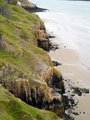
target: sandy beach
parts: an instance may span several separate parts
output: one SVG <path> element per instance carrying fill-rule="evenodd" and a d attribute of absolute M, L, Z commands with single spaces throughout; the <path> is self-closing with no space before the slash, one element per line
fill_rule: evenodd
<path fill-rule="evenodd" d="M 62 74 L 63 74 L 64 78 L 69 79 L 71 79 L 77 81 L 79 80 L 79 82 L 81 81 L 83 85 L 83 82 L 85 86 L 85 83 L 87 87 L 88 86 L 89 88 L 88 83 L 90 84 L 90 80 L 89 82 L 90 76 L 90 71 L 87 69 L 89 68 L 87 68 L 80 63 L 78 52 L 74 49 L 71 49 L 60 46 L 60 48 L 55 51 L 50 51 L 49 54 L 53 61 L 54 60 L 55 60 L 63 64 L 60 66 L 58 66 L 58 70 L 59 68 Z"/>
<path fill-rule="evenodd" d="M 83 88 L 90 88 L 90 79 L 89 81 L 90 77 L 90 71 L 86 67 L 82 65 L 80 61 L 78 52 L 77 50 L 68 48 L 67 46 L 62 45 L 58 47 L 60 48 L 54 51 L 50 51 L 49 54 L 52 60 L 56 61 L 62 64 L 62 65 L 57 66 L 57 67 L 61 72 L 64 78 L 65 79 L 69 80 L 69 79 L 71 80 L 70 85 L 73 86 Z M 74 115 L 72 114 L 70 115 L 74 117 L 74 120 L 90 120 L 90 94 L 82 94 L 82 96 L 75 95 L 74 97 L 75 101 L 79 101 L 77 106 L 74 111 L 78 112 L 80 114 L 78 115 Z M 51 41 L 55 43 L 57 41 L 55 37 L 54 39 L 51 39 Z M 65 82 L 66 90 L 67 88 L 67 82 Z M 68 94 L 70 94 L 69 92 Z"/>

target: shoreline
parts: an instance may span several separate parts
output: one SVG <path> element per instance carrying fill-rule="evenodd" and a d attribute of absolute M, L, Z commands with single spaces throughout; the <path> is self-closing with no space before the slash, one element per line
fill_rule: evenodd
<path fill-rule="evenodd" d="M 88 70 L 84 66 L 80 64 L 78 52 L 74 49 L 70 49 L 63 45 L 62 47 L 62 45 L 58 47 L 60 48 L 54 51 L 51 51 L 48 53 L 52 60 L 56 61 L 61 63 L 63 65 L 58 65 L 57 67 L 61 72 L 64 78 L 65 88 L 66 86 L 66 91 L 71 91 L 70 92 L 66 92 L 67 96 L 72 97 L 70 96 L 74 93 L 71 92 L 72 91 L 72 87 L 71 89 L 70 86 L 78 87 L 78 88 L 82 88 L 89 89 L 88 83 L 89 84 L 90 84 L 89 77 L 90 79 L 90 75 Z M 90 106 L 87 105 L 89 105 L 90 95 L 90 94 L 85 93 L 81 96 L 77 96 L 77 95 L 76 93 L 74 97 L 73 98 L 76 103 L 78 102 L 76 101 L 79 101 L 77 106 L 79 107 L 75 107 L 73 111 L 72 109 L 70 113 L 69 113 L 74 119 L 75 120 L 79 120 L 83 119 L 84 116 L 85 118 L 85 120 L 89 120 L 89 114 L 90 114 L 89 112 Z M 52 39 L 54 40 L 50 40 L 53 41 L 55 44 L 56 39 L 55 41 L 56 38 Z M 84 105 L 86 104 L 87 108 L 86 106 L 84 111 Z M 85 103 L 85 98 L 87 100 Z M 75 113 L 79 115 L 72 114 Z M 68 87 L 68 84 L 71 85 L 69 86 Z M 66 80 L 68 81 L 65 81 Z"/>
<path fill-rule="evenodd" d="M 54 60 L 59 61 L 59 62 L 63 64 L 57 68 L 62 72 L 62 73 L 64 77 L 64 78 L 69 79 L 71 79 L 84 82 L 84 80 L 86 80 L 85 82 L 87 82 L 87 85 L 89 81 L 88 81 L 90 77 L 89 70 L 88 72 L 87 68 L 84 67 L 79 61 L 79 57 L 77 51 L 74 49 L 72 49 L 61 47 L 60 48 L 53 52 L 54 51 L 50 51 L 49 54 L 53 61 Z"/>
<path fill-rule="evenodd" d="M 72 99 L 76 105 L 72 108 L 69 108 L 68 111 L 67 118 L 64 119 L 67 120 L 79 120 L 83 119 L 83 116 L 85 120 L 89 120 L 90 114 L 89 110 L 90 108 L 89 103 L 90 97 L 90 93 L 83 93 L 82 91 L 82 95 L 78 96 L 76 92 L 74 95 L 73 88 L 74 86 L 74 88 L 90 90 L 88 85 L 90 81 L 89 82 L 90 75 L 88 70 L 82 65 L 81 66 L 78 53 L 75 49 L 71 49 L 67 48 L 67 46 L 62 45 L 60 46 L 59 44 L 59 48 L 54 51 L 52 50 L 48 53 L 52 60 L 52 61 L 56 61 L 56 62 L 61 64 L 62 65 L 58 65 L 57 68 L 59 69 L 63 76 L 64 80 L 65 87 L 66 89 L 65 96 L 69 96 L 68 97 L 67 101 L 69 99 Z M 54 43 L 55 43 L 56 40 L 57 42 L 56 38 L 51 39 L 51 42 Z M 70 115 L 69 117 L 68 119 L 68 115 Z M 85 105 L 85 110 L 84 108 Z M 67 113 L 67 110 L 66 111 Z"/>
<path fill-rule="evenodd" d="M 59 62 L 62 65 L 58 65 L 57 67 L 60 71 L 62 74 L 64 78 L 64 80 L 68 80 L 66 81 L 64 81 L 66 87 L 66 91 L 70 91 L 68 92 L 66 93 L 68 97 L 73 98 L 74 102 L 76 103 L 74 104 L 76 104 L 74 108 L 68 110 L 72 111 L 68 113 L 70 114 L 68 115 L 72 116 L 66 119 L 65 117 L 65 120 L 81 120 L 81 119 L 85 120 L 89 120 L 90 116 L 89 117 L 90 113 L 89 111 L 90 107 L 90 106 L 87 105 L 89 105 L 90 95 L 89 93 L 82 93 L 81 97 L 76 94 L 75 93 L 73 97 L 72 96 L 73 92 L 71 92 L 72 90 L 73 89 L 69 87 L 71 86 L 78 87 L 78 88 L 83 89 L 83 88 L 86 89 L 90 90 L 90 87 L 87 85 L 90 85 L 90 80 L 89 82 L 90 76 L 90 72 L 87 67 L 84 66 L 80 61 L 79 54 L 77 50 L 75 49 L 71 49 L 64 45 L 63 40 L 59 41 L 58 42 L 59 38 L 52 32 L 51 33 L 55 36 L 56 36 L 55 38 L 51 38 L 50 41 L 53 43 L 58 44 L 59 42 L 59 47 L 58 49 L 49 51 L 48 53 L 52 60 L 53 61 Z M 47 29 L 47 28 L 46 26 L 46 30 L 50 32 L 46 32 L 49 33 L 51 32 Z M 38 14 L 40 16 L 41 20 L 43 18 Z M 86 105 L 85 107 L 85 111 L 84 109 L 84 105 Z M 69 83 L 70 86 L 68 86 Z M 45 21 L 44 22 L 45 24 Z M 88 101 L 85 101 L 86 100 Z"/>
<path fill-rule="evenodd" d="M 86 98 L 88 101 L 89 89 L 84 86 L 81 87 L 82 79 L 86 79 L 85 72 L 79 64 L 79 59 L 76 50 L 72 49 L 70 49 L 61 42 L 53 33 L 48 34 L 45 26 L 43 22 L 40 17 L 36 15 L 31 13 L 26 12 L 23 8 L 19 9 L 15 2 L 13 7 L 13 5 L 12 5 L 10 10 L 17 15 L 20 20 L 21 21 L 18 21 L 19 26 L 18 27 L 13 24 L 17 23 L 16 19 L 12 21 L 12 26 L 8 27 L 10 24 L 10 22 L 6 23 L 6 22 L 3 15 L 0 17 L 2 18 L 4 23 L 5 23 L 5 28 L 8 28 L 8 32 L 7 30 L 8 35 L 6 34 L 6 29 L 5 30 L 1 28 L 2 33 L 0 37 L 1 43 L 1 48 L 0 55 L 1 53 L 0 72 L 0 84 L 11 93 L 16 97 L 19 98 L 19 102 L 23 101 L 28 104 L 31 105 L 25 107 L 25 116 L 20 116 L 19 118 L 18 114 L 19 112 L 13 116 L 12 115 L 14 111 L 18 106 L 24 106 L 22 102 L 22 105 L 17 102 L 15 97 L 13 102 L 11 96 L 10 99 L 12 100 L 5 99 L 4 101 L 4 98 L 9 98 L 6 95 L 3 96 L 2 87 L 0 85 L 1 93 L 1 97 L 4 96 L 3 97 L 0 102 L 5 101 L 8 103 L 8 101 L 11 102 L 9 112 L 11 109 L 12 113 L 10 113 L 11 117 L 17 117 L 17 119 L 23 119 L 26 115 L 26 119 L 30 118 L 33 119 L 43 119 L 54 120 L 58 119 L 69 120 L 73 120 L 80 115 L 85 115 L 89 114 L 88 106 L 89 102 L 86 107 L 84 111 L 82 107 L 82 103 L 84 105 Z M 44 114 L 36 114 L 40 112 L 37 108 L 41 109 L 48 110 L 55 113 L 55 114 L 52 113 L 50 118 L 46 118 L 48 117 L 47 111 L 46 111 L 47 117 L 45 118 Z M 33 111 L 31 115 L 28 113 L 28 109 L 30 106 L 35 107 L 37 112 L 36 113 L 34 117 Z M 83 76 L 78 80 L 74 77 L 76 76 L 78 79 L 78 73 L 83 73 L 79 75 Z M 3 43 L 3 37 L 4 33 L 7 40 Z M 36 6 L 32 4 L 31 9 L 36 9 L 37 6 Z M 5 104 L 5 112 L 7 110 L 8 112 L 7 104 Z M 14 35 L 11 30 L 9 31 L 13 26 L 14 30 Z M 3 110 L 3 106 L 4 104 L 1 104 L 1 110 Z M 9 35 L 13 35 L 11 40 Z M 27 2 L 27 6 L 21 6 L 24 7 L 28 7 L 28 3 Z M 10 96 L 10 94 L 6 92 L 5 93 Z M 15 108 L 15 109 L 12 109 L 12 105 Z M 10 4 L 12 4 L 12 0 L 11 0 Z M 1 21 L 1 27 L 2 25 L 2 19 Z M 52 29 L 55 33 L 56 33 L 54 29 Z M 85 100 L 83 102 L 83 96 Z M 23 113 L 23 107 L 21 113 Z M 17 9 L 12 9 L 14 7 Z M 81 82 L 78 81 L 81 79 Z M 2 119 L 4 118 L 1 115 Z M 4 4 L 2 4 L 1 9 L 3 5 Z M 18 34 L 16 33 L 20 33 L 20 35 Z M 16 41 L 17 39 L 18 37 L 18 41 Z M 10 39 L 11 41 L 7 41 Z M 10 43 L 12 42 L 12 46 Z M 31 113 L 31 109 L 29 112 Z M 8 17 L 7 20 L 9 21 Z M 27 8 L 26 9 L 29 11 Z M 25 28 L 24 26 L 25 23 Z M 28 32 L 29 29 L 29 34 Z M 81 103 L 81 108 L 80 106 Z M 38 117 L 36 116 L 39 115 Z"/>

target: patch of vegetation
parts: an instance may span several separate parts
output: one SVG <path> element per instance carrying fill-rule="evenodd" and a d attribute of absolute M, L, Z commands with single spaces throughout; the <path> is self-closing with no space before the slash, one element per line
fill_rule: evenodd
<path fill-rule="evenodd" d="M 44 69 L 48 67 L 51 63 L 50 59 L 46 52 L 45 52 L 41 49 L 37 47 L 37 41 L 35 37 L 35 32 L 36 28 L 38 30 L 39 28 L 37 27 L 38 25 L 41 21 L 37 15 L 33 14 L 30 13 L 25 10 L 21 7 L 16 5 L 8 5 L 7 3 L 7 5 L 11 12 L 11 17 L 9 18 L 5 17 L 4 15 L 0 14 L 0 32 L 2 35 L 0 42 L 5 47 L 0 48 L 0 59 L 1 63 L 2 61 L 6 64 L 7 63 L 16 68 L 19 70 L 23 71 L 26 75 L 27 72 L 27 74 L 31 73 L 36 74 L 37 71 L 36 71 L 39 67 L 40 60 L 43 62 L 41 63 L 45 65 L 48 66 L 44 68 Z M 0 0 L 1 5 L 2 3 L 4 1 Z"/>

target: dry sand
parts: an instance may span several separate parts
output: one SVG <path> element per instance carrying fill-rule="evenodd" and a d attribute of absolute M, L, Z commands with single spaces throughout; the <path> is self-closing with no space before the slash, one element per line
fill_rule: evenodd
<path fill-rule="evenodd" d="M 89 70 L 80 63 L 78 53 L 75 49 L 71 49 L 60 47 L 62 48 L 60 48 L 55 51 L 50 51 L 49 54 L 52 60 L 58 61 L 59 62 L 63 64 L 60 66 L 58 66 L 58 70 L 59 68 L 62 74 L 65 79 L 70 79 L 81 82 L 83 85 L 87 85 L 84 87 L 88 86 L 89 88 L 90 84 L 90 70 Z"/>
<path fill-rule="evenodd" d="M 76 85 L 77 86 L 81 87 L 90 88 L 90 71 L 87 69 L 89 68 L 87 68 L 80 63 L 79 55 L 77 51 L 78 50 L 72 49 L 68 49 L 67 47 L 61 46 L 60 47 L 60 48 L 55 51 L 50 51 L 49 54 L 52 60 L 54 60 L 58 62 L 62 63 L 62 65 L 58 66 L 58 68 L 61 72 L 64 78 L 67 79 L 71 79 Z M 80 96 L 82 97 L 76 96 L 75 95 L 75 99 L 78 100 L 79 100 L 78 106 L 76 107 L 79 107 L 75 109 L 75 111 L 79 111 L 77 112 L 81 114 L 76 116 L 74 115 L 75 120 L 90 120 L 90 94 L 86 94 L 84 95 Z M 85 112 L 84 114 L 82 113 Z"/>

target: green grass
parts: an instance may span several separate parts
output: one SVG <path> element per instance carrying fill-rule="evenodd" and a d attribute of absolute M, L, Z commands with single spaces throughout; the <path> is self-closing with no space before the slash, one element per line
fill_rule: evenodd
<path fill-rule="evenodd" d="M 37 74 L 35 70 L 39 68 L 39 60 L 42 60 L 42 63 L 47 65 L 46 69 L 51 63 L 50 59 L 46 52 L 45 52 L 40 48 L 38 48 L 36 44 L 37 42 L 35 36 L 35 32 L 36 28 L 33 28 L 38 25 L 41 21 L 37 15 L 33 14 L 30 13 L 23 9 L 22 7 L 14 5 L 9 5 L 8 9 L 9 7 L 10 9 L 12 18 L 7 18 L 2 15 L 0 15 L 0 33 L 2 33 L 4 41 L 5 47 L 6 48 L 0 49 L 0 59 L 1 63 L 2 61 L 6 64 L 9 64 L 14 67 L 18 70 L 24 72 L 25 74 L 29 74 L 31 72 L 33 75 L 34 77 L 34 74 Z M 37 30 L 39 29 L 38 27 Z M 9 78 L 8 76 L 7 78 Z"/>
<path fill-rule="evenodd" d="M 61 119 L 57 117 L 54 113 L 48 111 L 42 110 L 40 110 L 31 106 L 28 105 L 20 100 L 21 99 L 16 98 L 11 94 L 3 87 L 0 85 L 0 120 L 61 120 Z"/>

